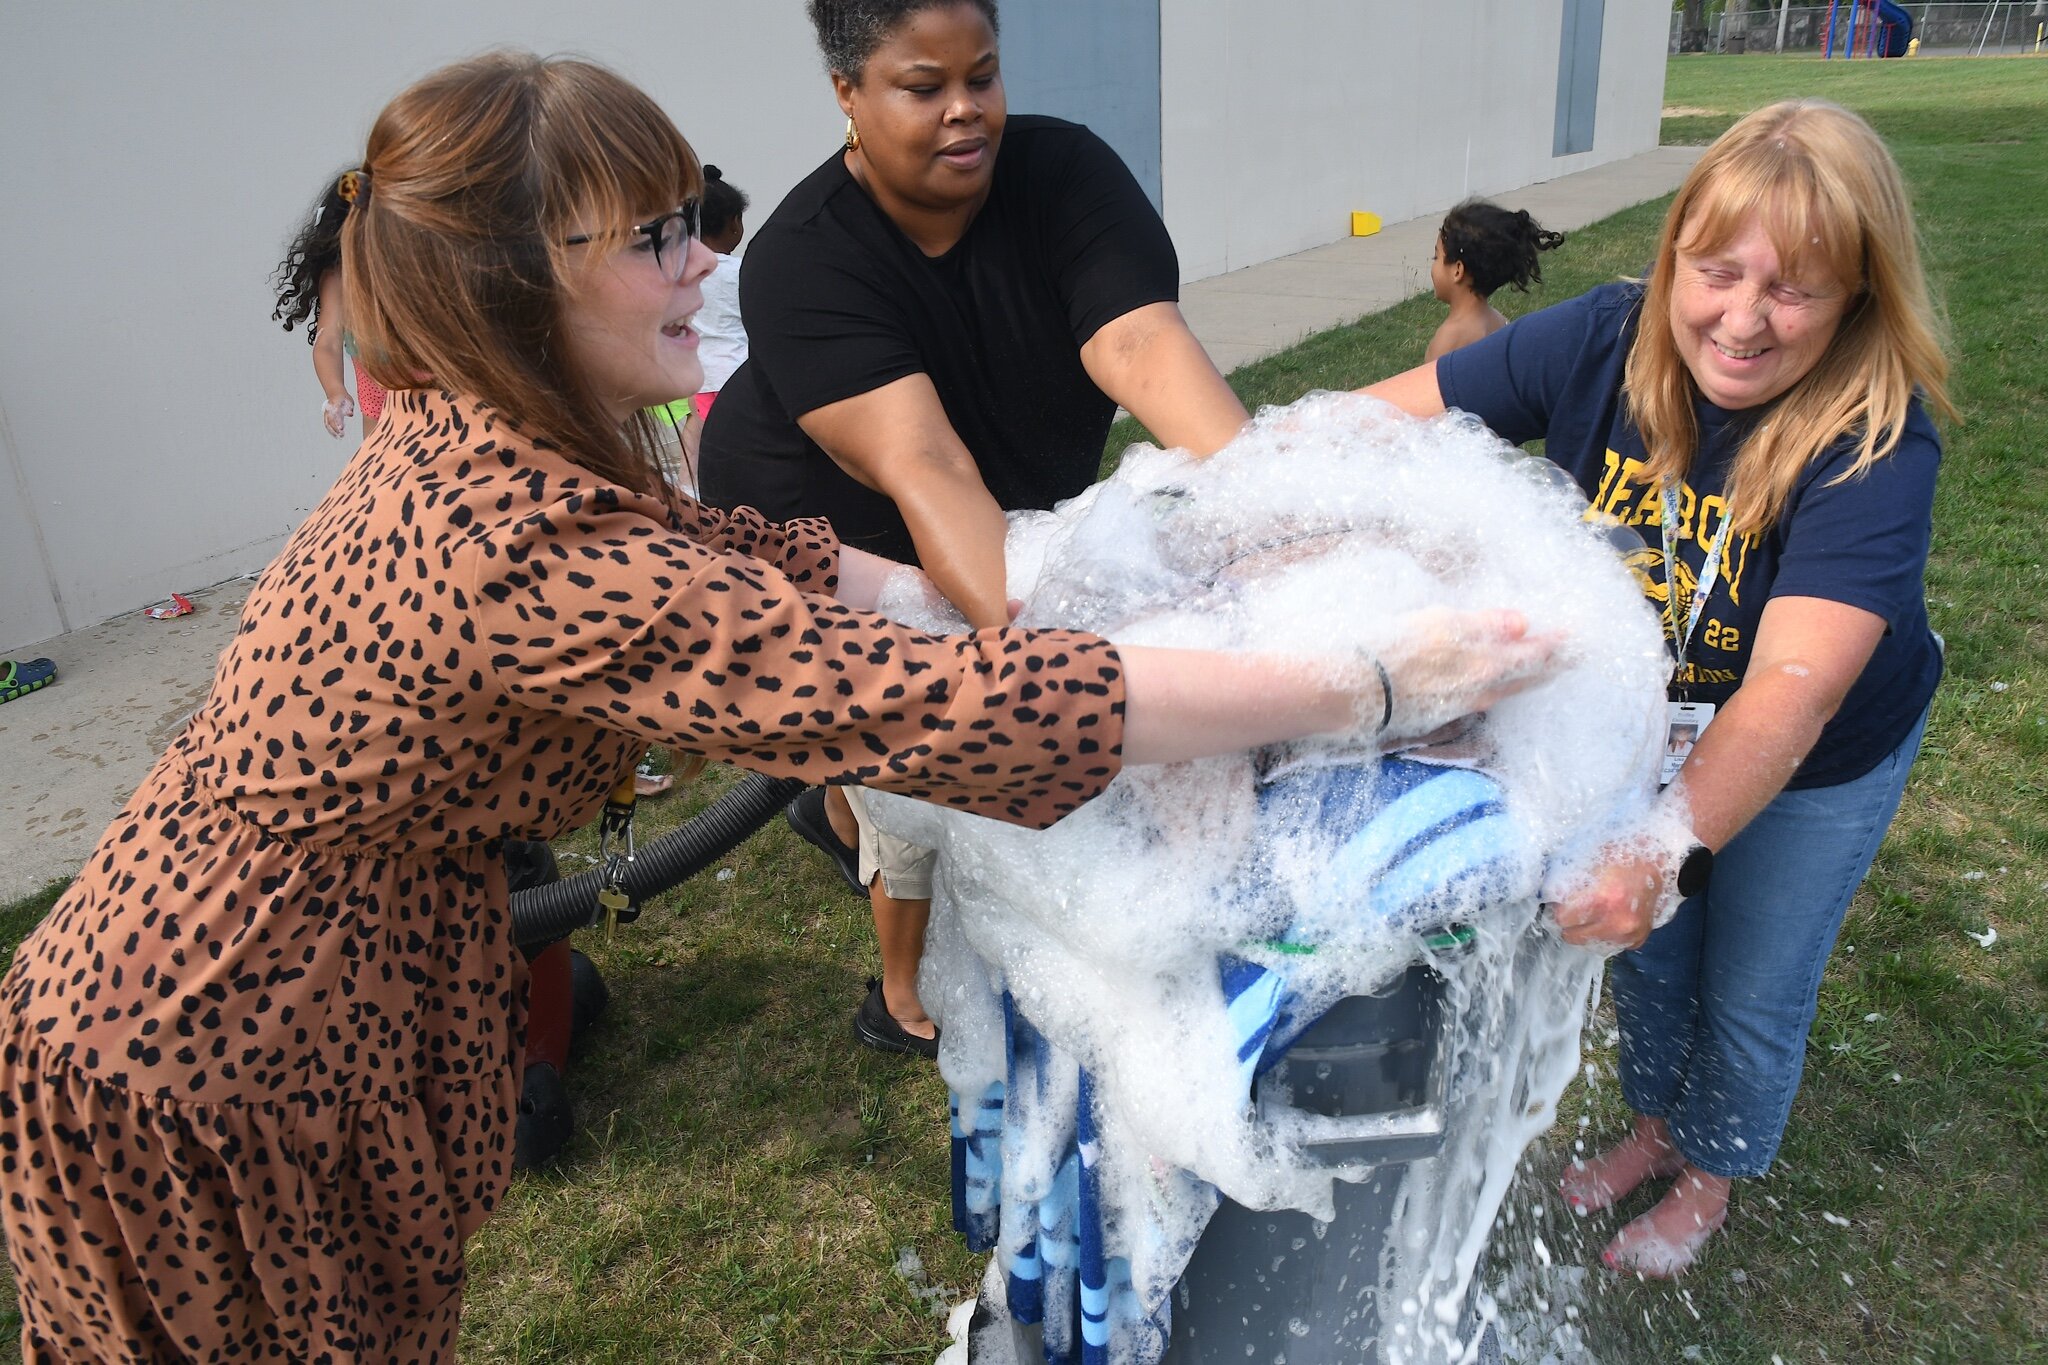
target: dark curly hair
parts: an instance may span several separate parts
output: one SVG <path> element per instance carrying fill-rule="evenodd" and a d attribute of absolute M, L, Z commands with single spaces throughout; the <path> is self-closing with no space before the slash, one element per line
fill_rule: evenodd
<path fill-rule="evenodd" d="M 1464 264 L 1473 290 L 1485 299 L 1506 283 L 1523 292 L 1542 279 L 1538 253 L 1555 248 L 1565 239 L 1562 233 L 1542 229 L 1525 209 L 1510 211 L 1483 199 L 1470 199 L 1452 208 L 1440 228 L 1440 242 L 1446 264 Z"/>
<path fill-rule="evenodd" d="M 321 276 L 341 263 L 341 229 L 352 205 L 338 192 L 344 171 L 330 178 L 308 220 L 294 238 L 272 281 L 278 299 L 272 315 L 289 331 L 304 322 L 309 345 L 318 334 L 318 293 Z"/>
<path fill-rule="evenodd" d="M 807 0 L 807 6 L 828 71 L 858 83 L 870 56 L 904 21 L 927 10 L 969 3 L 986 17 L 992 30 L 1000 32 L 996 0 Z"/>
<path fill-rule="evenodd" d="M 745 193 L 725 180 L 718 166 L 707 164 L 703 166 L 704 185 L 700 219 L 700 230 L 704 238 L 714 238 L 722 235 L 750 206 L 750 199 Z"/>

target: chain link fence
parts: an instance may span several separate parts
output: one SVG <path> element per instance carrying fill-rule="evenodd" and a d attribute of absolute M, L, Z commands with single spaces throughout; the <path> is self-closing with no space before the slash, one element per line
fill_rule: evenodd
<path fill-rule="evenodd" d="M 1901 3 L 1913 22 L 1912 36 L 1920 40 L 1920 52 L 1930 55 L 2048 55 L 2048 0 L 2020 0 L 2016 3 L 1981 1 L 1974 3 Z M 1768 53 L 1780 51 L 1820 54 L 1828 38 L 1830 6 L 1825 4 L 1782 7 L 1767 0 L 1753 0 L 1747 14 L 1710 13 L 1707 26 L 1708 51 Z M 1847 42 L 1852 6 L 1845 0 L 1836 11 L 1833 51 L 1840 57 Z M 1682 15 L 1672 14 L 1669 52 L 1681 52 Z"/>

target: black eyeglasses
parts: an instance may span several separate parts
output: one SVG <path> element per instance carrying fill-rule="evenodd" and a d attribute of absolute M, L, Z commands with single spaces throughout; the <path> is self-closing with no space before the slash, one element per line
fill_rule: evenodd
<path fill-rule="evenodd" d="M 633 228 L 634 236 L 645 238 L 654 255 L 658 267 L 671 281 L 678 280 L 684 271 L 688 253 L 688 242 L 701 238 L 700 200 L 693 198 L 687 200 L 677 209 Z M 565 245 L 587 244 L 593 239 L 587 233 L 565 238 Z M 634 250 L 645 249 L 636 241 Z"/>

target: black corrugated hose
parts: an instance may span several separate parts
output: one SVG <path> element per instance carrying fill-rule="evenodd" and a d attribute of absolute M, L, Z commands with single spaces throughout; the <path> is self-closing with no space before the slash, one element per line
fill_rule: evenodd
<path fill-rule="evenodd" d="M 810 784 L 798 779 L 779 779 L 751 773 L 700 814 L 638 850 L 624 875 L 624 888 L 635 906 L 693 877 L 745 841 Z M 514 940 L 521 948 L 554 941 L 595 922 L 601 873 L 595 869 L 577 876 L 514 892 L 510 898 Z"/>

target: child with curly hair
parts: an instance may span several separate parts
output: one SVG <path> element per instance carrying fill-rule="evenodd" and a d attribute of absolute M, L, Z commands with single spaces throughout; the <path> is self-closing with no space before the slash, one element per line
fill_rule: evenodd
<path fill-rule="evenodd" d="M 313 350 L 314 367 L 324 393 L 322 421 L 330 436 L 341 439 L 347 418 L 358 413 L 357 397 L 351 396 L 343 378 L 343 356 L 356 357 L 344 320 L 341 275 L 341 231 L 363 183 L 360 170 L 347 170 L 329 180 L 316 207 L 293 240 L 273 279 L 277 300 L 273 315 L 289 331 L 302 322 Z M 356 362 L 354 369 L 365 438 L 376 428 L 383 409 L 386 392 Z"/>
<path fill-rule="evenodd" d="M 1542 281 L 1538 253 L 1555 248 L 1565 240 L 1562 233 L 1542 229 L 1525 209 L 1510 211 L 1488 201 L 1471 198 L 1452 209 L 1441 226 L 1431 260 L 1431 284 L 1436 298 L 1450 306 L 1450 314 L 1433 335 L 1424 357 L 1426 362 L 1483 338 L 1505 326 L 1507 320 L 1488 300 L 1505 283 L 1525 293 L 1530 284 Z"/>

